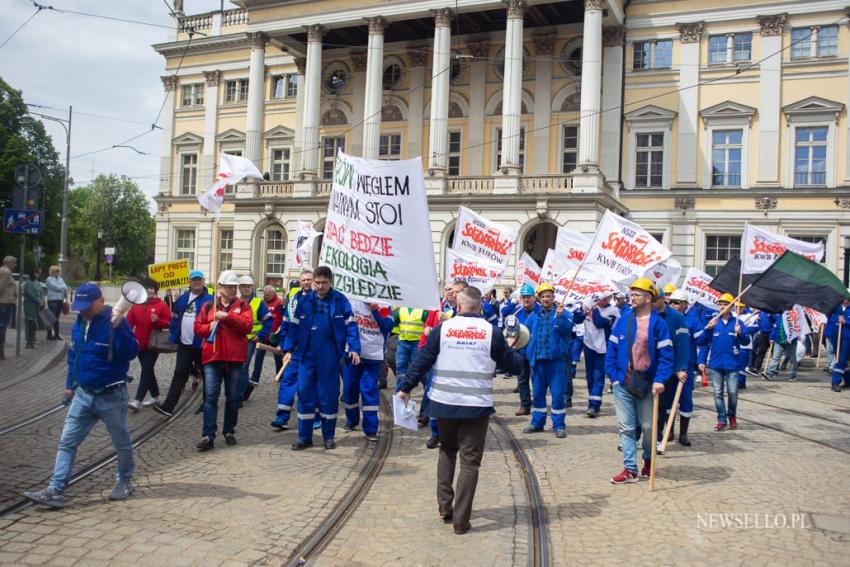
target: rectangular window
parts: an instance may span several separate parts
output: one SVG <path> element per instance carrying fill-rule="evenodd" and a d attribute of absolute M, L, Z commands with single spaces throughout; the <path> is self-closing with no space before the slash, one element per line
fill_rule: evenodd
<path fill-rule="evenodd" d="M 204 84 L 190 84 L 182 86 L 181 105 L 183 107 L 202 106 L 204 101 Z"/>
<path fill-rule="evenodd" d="M 322 178 L 328 180 L 332 179 L 335 163 L 335 159 L 338 150 L 345 151 L 345 137 L 324 137 L 322 143 Z"/>
<path fill-rule="evenodd" d="M 575 170 L 577 165 L 578 135 L 578 127 L 574 126 L 563 126 L 562 137 L 562 173 L 569 173 Z"/>
<path fill-rule="evenodd" d="M 286 250 L 285 245 L 285 235 L 283 230 L 279 228 L 272 228 L 267 230 L 265 234 L 266 240 L 266 282 L 270 278 L 275 279 L 279 279 L 286 270 L 285 254 Z"/>
<path fill-rule="evenodd" d="M 225 82 L 225 102 L 233 103 L 236 102 L 243 102 L 247 100 L 248 88 L 248 79 L 240 79 L 238 80 L 230 80 Z"/>
<path fill-rule="evenodd" d="M 192 195 L 196 193 L 197 173 L 198 158 L 197 154 L 183 154 L 181 160 L 181 174 L 180 195 Z"/>
<path fill-rule="evenodd" d="M 195 229 L 180 229 L 176 231 L 176 249 L 175 251 L 176 259 L 189 259 L 189 268 L 194 270 L 195 246 Z"/>
<path fill-rule="evenodd" d="M 298 92 L 299 85 L 299 81 L 300 77 L 297 75 L 287 75 L 287 84 L 286 97 L 296 97 Z"/>
<path fill-rule="evenodd" d="M 633 45 L 633 69 L 649 69 L 651 60 L 650 59 L 652 42 L 635 42 Z"/>
<path fill-rule="evenodd" d="M 712 185 L 716 187 L 741 187 L 742 134 L 742 130 L 714 130 L 712 137 Z"/>
<path fill-rule="evenodd" d="M 194 85 L 182 85 L 182 107 L 188 107 L 193 105 L 194 96 L 193 95 L 193 91 Z"/>
<path fill-rule="evenodd" d="M 725 265 L 727 261 L 736 256 L 740 256 L 741 237 L 728 235 L 706 235 L 705 246 L 705 272 L 714 277 L 720 269 Z"/>
<path fill-rule="evenodd" d="M 633 45 L 633 69 L 666 69 L 672 67 L 672 50 L 673 44 L 672 40 L 656 40 L 652 41 L 635 42 Z"/>
<path fill-rule="evenodd" d="M 655 41 L 655 55 L 653 68 L 658 69 L 668 69 L 672 67 L 672 50 L 673 44 L 672 40 Z"/>
<path fill-rule="evenodd" d="M 820 57 L 837 56 L 838 38 L 838 26 L 827 26 L 819 29 L 817 35 L 817 56 Z"/>
<path fill-rule="evenodd" d="M 286 91 L 286 75 L 278 75 L 272 77 L 272 87 L 271 98 L 276 99 L 284 98 Z"/>
<path fill-rule="evenodd" d="M 788 235 L 792 238 L 805 242 L 813 244 L 823 243 L 826 249 L 826 237 L 819 235 Z M 822 259 L 821 258 L 821 263 L 826 263 L 826 255 L 825 253 Z"/>
<path fill-rule="evenodd" d="M 381 134 L 379 140 L 379 159 L 386 160 L 399 160 L 401 157 L 401 134 Z"/>
<path fill-rule="evenodd" d="M 461 165 L 462 131 L 450 131 L 449 136 L 448 176 L 457 176 L 461 175 Z"/>
<path fill-rule="evenodd" d="M 826 160 L 828 128 L 824 127 L 797 127 L 795 135 L 795 160 L 794 164 L 795 186 L 822 186 L 826 184 Z"/>
<path fill-rule="evenodd" d="M 711 36 L 709 39 L 709 65 L 727 64 L 727 36 L 723 35 L 719 36 Z"/>
<path fill-rule="evenodd" d="M 232 269 L 233 257 L 233 239 L 234 233 L 233 229 L 221 229 L 220 236 L 219 271 Z"/>
<path fill-rule="evenodd" d="M 273 149 L 272 152 L 272 166 L 271 179 L 274 181 L 282 181 L 289 180 L 290 176 L 290 160 L 291 152 L 289 148 Z"/>
<path fill-rule="evenodd" d="M 812 30 L 809 28 L 798 28 L 791 31 L 791 58 L 796 59 L 809 58 L 811 55 L 811 42 Z"/>
<path fill-rule="evenodd" d="M 752 58 L 752 33 L 741 33 L 734 35 L 734 62 L 739 62 L 750 61 Z"/>
<path fill-rule="evenodd" d="M 521 126 L 519 142 L 519 159 L 520 173 L 524 173 L 525 143 L 525 128 Z M 501 168 L 502 146 L 502 129 L 498 128 L 496 133 L 497 137 L 496 169 Z"/>
<path fill-rule="evenodd" d="M 663 181 L 664 141 L 664 133 L 638 133 L 636 137 L 636 188 L 661 188 Z"/>
<path fill-rule="evenodd" d="M 248 96 L 248 80 L 247 79 L 240 81 L 239 88 L 239 101 L 246 101 Z"/>

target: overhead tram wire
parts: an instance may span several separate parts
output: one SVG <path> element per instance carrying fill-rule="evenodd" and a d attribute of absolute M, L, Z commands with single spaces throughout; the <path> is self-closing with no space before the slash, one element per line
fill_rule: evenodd
<path fill-rule="evenodd" d="M 173 26 L 144 21 L 92 13 L 78 11 L 61 8 L 57 8 L 51 5 L 43 5 L 31 0 L 32 4 L 40 11 L 45 10 L 53 11 L 58 13 L 75 15 L 107 20 L 161 28 L 166 29 L 174 30 L 177 29 Z"/>
<path fill-rule="evenodd" d="M 0 50 L 19 32 L 44 8 L 37 6 L 36 11 L 26 20 L 0 44 Z"/>

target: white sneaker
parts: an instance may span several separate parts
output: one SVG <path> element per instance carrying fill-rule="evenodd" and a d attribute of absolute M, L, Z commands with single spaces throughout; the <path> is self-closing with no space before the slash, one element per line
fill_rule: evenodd
<path fill-rule="evenodd" d="M 658 455 L 662 455 L 665 453 L 664 452 L 661 448 L 661 443 L 662 442 L 658 441 L 656 443 L 656 452 Z"/>
<path fill-rule="evenodd" d="M 128 402 L 128 408 L 131 412 L 135 413 L 138 412 L 140 406 L 140 402 L 137 400 L 133 399 Z"/>
<path fill-rule="evenodd" d="M 158 403 L 158 399 L 157 397 L 153 397 L 149 394 L 148 393 L 145 399 L 142 403 L 141 405 L 145 407 L 149 407 L 154 405 Z"/>

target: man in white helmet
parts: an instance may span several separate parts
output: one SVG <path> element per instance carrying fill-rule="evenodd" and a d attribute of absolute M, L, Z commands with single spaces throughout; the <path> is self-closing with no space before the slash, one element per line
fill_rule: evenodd
<path fill-rule="evenodd" d="M 249 304 L 253 317 L 253 323 L 251 331 L 247 334 L 248 344 L 247 357 L 243 366 L 240 383 L 240 398 L 243 402 L 248 400 L 258 382 L 253 382 L 249 380 L 251 362 L 256 351 L 257 342 L 267 342 L 273 326 L 273 317 L 262 297 L 256 297 L 255 292 L 255 286 L 253 278 L 249 275 L 241 275 L 239 279 L 239 294 L 242 300 Z"/>

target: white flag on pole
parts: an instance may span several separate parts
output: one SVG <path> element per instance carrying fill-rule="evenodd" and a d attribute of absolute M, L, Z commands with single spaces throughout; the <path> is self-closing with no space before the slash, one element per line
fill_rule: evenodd
<path fill-rule="evenodd" d="M 566 271 L 555 278 L 552 283 L 555 289 L 555 301 L 566 305 L 580 303 L 586 307 L 590 307 L 605 297 L 611 296 L 619 290 L 616 284 L 603 275 L 588 269 L 583 269 L 577 275 L 577 267 L 569 267 Z"/>
<path fill-rule="evenodd" d="M 215 217 L 219 218 L 224 196 L 225 188 L 229 185 L 234 185 L 246 177 L 264 178 L 262 174 L 250 160 L 244 157 L 221 153 L 219 163 L 219 171 L 213 183 L 205 192 L 198 195 L 198 201 L 204 209 L 217 213 Z"/>
<path fill-rule="evenodd" d="M 757 274 L 763 272 L 787 250 L 797 253 L 815 262 L 820 262 L 824 255 L 824 242 L 809 243 L 763 230 L 748 223 L 745 227 L 742 240 L 742 250 L 741 273 L 746 274 Z"/>
<path fill-rule="evenodd" d="M 555 250 L 561 260 L 564 260 L 567 264 L 576 266 L 580 265 L 591 244 L 591 238 L 580 232 L 559 226 L 557 233 Z"/>
<path fill-rule="evenodd" d="M 311 266 L 312 247 L 315 240 L 322 233 L 316 231 L 312 222 L 299 221 L 297 221 L 296 230 L 291 257 L 290 268 L 296 270 Z"/>
<path fill-rule="evenodd" d="M 445 282 L 465 281 L 472 287 L 478 288 L 482 293 L 486 293 L 494 288 L 496 282 L 500 279 L 503 272 L 500 266 L 493 264 L 489 264 L 478 258 L 471 255 L 463 254 L 451 249 L 446 249 L 446 264 Z"/>
<path fill-rule="evenodd" d="M 658 287 L 662 288 L 668 284 L 677 284 L 682 271 L 682 265 L 675 259 L 671 257 L 664 261 L 658 263 L 647 270 L 643 276 L 653 279 Z"/>
<path fill-rule="evenodd" d="M 465 207 L 459 207 L 452 249 L 461 254 L 478 258 L 483 262 L 498 265 L 503 269 L 507 267 L 511 254 L 512 249 L 517 239 L 517 231 L 507 226 L 492 221 L 476 213 Z"/>
<path fill-rule="evenodd" d="M 789 310 L 782 313 L 782 321 L 787 339 L 788 343 L 797 338 L 801 338 L 811 333 L 811 329 L 805 317 L 805 312 L 802 306 L 796 304 Z"/>
<path fill-rule="evenodd" d="M 515 283 L 518 288 L 527 283 L 536 287 L 540 281 L 541 273 L 541 269 L 536 262 L 527 252 L 524 251 L 516 267 L 515 278 Z"/>
<path fill-rule="evenodd" d="M 613 281 L 620 281 L 634 275 L 643 275 L 648 268 L 668 258 L 673 254 L 638 224 L 613 213 L 609 210 L 603 216 L 584 265 L 589 267 Z"/>
<path fill-rule="evenodd" d="M 684 281 L 682 288 L 689 303 L 699 303 L 713 310 L 719 310 L 718 300 L 722 293 L 709 286 L 713 278 L 704 272 L 695 268 L 689 268 Z"/>

